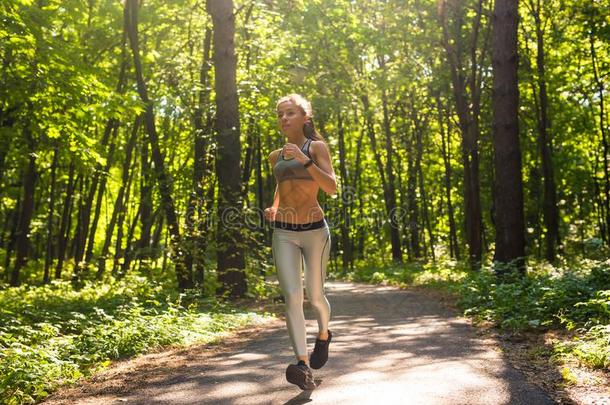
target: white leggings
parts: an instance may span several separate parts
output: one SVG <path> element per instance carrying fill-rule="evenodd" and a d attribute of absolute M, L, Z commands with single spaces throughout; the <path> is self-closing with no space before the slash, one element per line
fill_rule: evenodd
<path fill-rule="evenodd" d="M 307 356 L 307 351 L 305 319 L 303 309 L 303 290 L 301 276 L 301 265 L 303 260 L 307 295 L 310 303 L 314 309 L 320 331 L 327 331 L 330 317 L 330 305 L 324 294 L 324 281 L 326 274 L 326 266 L 329 258 L 330 246 L 330 231 L 326 224 L 321 228 L 311 230 L 297 231 L 276 228 L 273 230 L 272 249 L 274 258 L 278 273 L 278 279 L 285 299 L 286 323 L 294 351 L 297 356 Z"/>

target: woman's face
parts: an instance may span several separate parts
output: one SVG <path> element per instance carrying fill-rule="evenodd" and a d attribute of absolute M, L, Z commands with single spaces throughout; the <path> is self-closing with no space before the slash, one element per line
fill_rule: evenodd
<path fill-rule="evenodd" d="M 287 135 L 290 134 L 297 134 L 302 132 L 303 126 L 308 118 L 298 106 L 291 101 L 285 101 L 280 103 L 277 109 L 278 124 L 282 132 Z"/>

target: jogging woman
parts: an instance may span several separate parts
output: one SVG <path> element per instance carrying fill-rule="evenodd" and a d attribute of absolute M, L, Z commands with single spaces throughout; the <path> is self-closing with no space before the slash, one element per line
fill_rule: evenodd
<path fill-rule="evenodd" d="M 280 286 L 285 300 L 286 324 L 298 363 L 289 365 L 286 371 L 286 379 L 306 391 L 316 388 L 311 368 L 320 369 L 328 360 L 328 348 L 333 335 L 328 328 L 330 316 L 330 305 L 324 294 L 324 283 L 330 247 L 330 232 L 317 198 L 319 188 L 331 196 L 336 193 L 337 185 L 328 147 L 314 127 L 311 103 L 297 93 L 279 99 L 276 107 L 279 126 L 287 141 L 283 148 L 273 151 L 269 157 L 277 183 L 273 205 L 265 210 L 265 218 L 273 223 L 272 249 Z M 303 262 L 307 295 L 316 315 L 319 331 L 312 354 L 308 359 L 305 321 L 303 309 L 303 291 L 301 277 L 301 266 Z"/>

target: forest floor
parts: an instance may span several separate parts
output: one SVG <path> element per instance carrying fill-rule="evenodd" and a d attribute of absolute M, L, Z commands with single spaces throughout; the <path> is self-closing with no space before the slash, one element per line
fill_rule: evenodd
<path fill-rule="evenodd" d="M 446 297 L 429 289 L 411 288 L 406 289 L 335 281 L 326 283 L 326 291 L 332 308 L 331 329 L 334 334 L 329 362 L 322 370 L 313 370 L 318 388 L 312 391 L 303 391 L 285 381 L 285 366 L 294 359 L 283 319 L 274 319 L 262 325 L 237 331 L 218 344 L 166 349 L 132 359 L 115 362 L 107 369 L 73 387 L 64 388 L 48 397 L 44 404 L 302 404 L 309 402 L 323 404 L 528 404 L 610 404 L 610 394 L 603 391 L 605 384 L 592 386 L 581 392 L 562 387 L 562 370 L 549 364 L 538 364 L 531 360 L 531 347 L 540 347 L 527 338 L 518 341 L 506 340 L 491 328 L 475 328 L 452 307 Z M 310 348 L 317 329 L 310 307 L 306 305 Z"/>

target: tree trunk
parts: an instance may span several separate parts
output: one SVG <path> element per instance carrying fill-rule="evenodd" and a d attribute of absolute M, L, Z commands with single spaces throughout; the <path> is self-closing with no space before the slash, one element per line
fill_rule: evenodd
<path fill-rule="evenodd" d="M 214 54 L 216 100 L 217 112 L 215 125 L 218 138 L 216 168 L 219 189 L 218 202 L 218 211 L 219 225 L 217 229 L 217 270 L 220 283 L 219 294 L 227 293 L 232 297 L 241 297 L 246 293 L 247 287 L 244 269 L 243 237 L 241 233 L 241 223 L 235 223 L 235 212 L 241 212 L 242 207 L 241 194 L 240 160 L 241 155 L 240 132 L 236 78 L 236 68 L 237 60 L 234 47 L 235 19 L 232 0 L 208 0 L 207 9 L 213 20 L 214 38 Z"/>
<path fill-rule="evenodd" d="M 493 116 L 492 130 L 493 134 L 496 196 L 495 201 L 495 217 L 496 229 L 494 261 L 503 265 L 496 270 L 500 273 L 506 270 L 505 265 L 514 265 L 521 273 L 525 273 L 525 248 L 522 177 L 521 170 L 521 155 L 519 141 L 518 110 L 518 101 L 519 97 L 517 76 L 518 62 L 517 30 L 518 24 L 518 0 L 495 0 L 493 18 L 492 52 L 493 82 L 492 104 Z"/>
<path fill-rule="evenodd" d="M 49 212 L 47 222 L 47 237 L 45 261 L 44 270 L 43 283 L 47 285 L 50 281 L 50 268 L 53 258 L 53 242 L 55 239 L 53 236 L 53 219 L 55 211 L 56 177 L 56 172 L 58 164 L 58 158 L 59 152 L 58 147 L 54 147 L 53 158 L 51 168 L 51 183 L 49 199 Z"/>
<path fill-rule="evenodd" d="M 604 97 L 605 89 L 604 83 L 600 77 L 596 50 L 595 47 L 593 30 L 589 30 L 589 37 L 591 57 L 592 67 L 594 75 L 594 81 L 598 91 L 599 105 L 599 123 L 601 136 L 602 150 L 603 155 L 601 161 L 604 173 L 603 190 L 604 199 L 603 200 L 603 210 L 604 216 L 603 220 L 605 231 L 602 233 L 606 236 L 605 240 L 607 245 L 610 246 L 610 171 L 608 159 L 609 159 L 610 148 L 606 126 L 606 117 Z"/>
<path fill-rule="evenodd" d="M 96 173 L 96 179 L 102 176 L 97 194 L 96 204 L 95 206 L 94 215 L 89 232 L 88 243 L 85 255 L 85 260 L 87 263 L 91 261 L 93 254 L 93 250 L 95 242 L 95 235 L 101 210 L 101 206 L 107 182 L 108 176 L 114 160 L 114 155 L 118 130 L 120 123 L 114 118 L 109 118 L 106 124 L 103 138 L 102 139 L 102 146 L 106 146 L 110 139 L 110 144 L 108 148 L 107 159 L 106 165 L 102 173 Z M 126 48 L 127 36 L 126 27 L 124 24 L 123 31 L 123 36 L 121 52 L 121 63 L 116 91 L 117 94 L 124 94 L 125 90 L 127 64 L 127 52 Z M 92 192 L 96 191 L 92 187 Z"/>
<path fill-rule="evenodd" d="M 135 228 L 136 227 L 141 210 L 137 209 L 128 230 L 127 241 L 126 246 L 124 252 L 124 260 L 121 266 L 121 270 L 119 274 L 118 273 L 118 278 L 123 278 L 128 272 L 130 266 L 135 254 L 133 244 Z"/>
<path fill-rule="evenodd" d="M 74 177 L 75 173 L 75 165 L 72 160 L 69 167 L 68 182 L 65 195 L 60 226 L 56 268 L 55 269 L 55 279 L 60 279 L 66 254 L 71 225 L 72 211 L 74 200 L 75 189 L 76 185 L 79 181 L 79 176 Z"/>
<path fill-rule="evenodd" d="M 211 29 L 206 27 L 205 37 L 203 43 L 203 58 L 201 62 L 199 78 L 200 89 L 198 93 L 197 106 L 194 113 L 194 158 L 192 180 L 192 193 L 187 206 L 187 231 L 189 242 L 185 260 L 188 271 L 194 274 L 196 284 L 203 289 L 204 277 L 204 264 L 203 257 L 206 247 L 206 239 L 202 231 L 207 230 L 203 215 L 203 209 L 205 202 L 205 193 L 204 184 L 210 183 L 207 179 L 210 174 L 210 170 L 207 164 L 206 157 L 208 153 L 208 142 L 210 130 L 209 118 L 203 115 L 209 102 L 208 82 L 209 78 L 211 40 L 212 34 Z"/>
<path fill-rule="evenodd" d="M 7 282 L 10 280 L 10 263 L 13 251 L 15 247 L 17 238 L 16 238 L 19 221 L 19 214 L 21 211 L 21 195 L 19 195 L 16 202 L 15 207 L 12 211 L 11 220 L 11 227 L 10 234 L 8 240 L 6 244 L 5 261 L 4 267 L 5 269 L 5 278 Z"/>
<path fill-rule="evenodd" d="M 408 154 L 407 167 L 407 200 L 408 222 L 409 248 L 409 259 L 411 260 L 419 258 L 421 256 L 419 234 L 419 213 L 416 194 L 417 176 L 415 158 L 415 152 L 412 147 Z"/>
<path fill-rule="evenodd" d="M 141 146 L 140 155 L 140 194 L 139 217 L 141 224 L 140 238 L 138 244 L 140 251 L 140 258 L 143 259 L 149 257 L 149 252 L 146 251 L 150 248 L 152 227 L 154 221 L 153 212 L 153 195 L 152 197 L 154 177 L 150 159 L 148 145 L 145 141 Z"/>
<path fill-rule="evenodd" d="M 352 267 L 353 261 L 350 237 L 349 231 L 351 224 L 350 209 L 353 199 L 353 189 L 350 187 L 346 164 L 346 156 L 343 121 L 341 111 L 337 110 L 337 115 L 339 158 L 339 167 L 341 178 L 341 196 L 342 204 L 341 208 L 342 216 L 340 223 L 341 229 L 342 265 L 342 275 L 346 275 L 348 267 Z"/>
<path fill-rule="evenodd" d="M 421 121 L 419 116 L 415 124 L 416 146 L 416 159 L 415 161 L 416 171 L 419 181 L 420 194 L 422 202 L 421 206 L 422 210 L 424 226 L 428 233 L 428 237 L 430 246 L 430 253 L 433 261 L 435 261 L 435 240 L 429 213 L 428 208 L 428 200 L 425 187 L 424 175 L 422 167 L 423 149 L 423 128 L 427 127 L 427 121 Z M 415 112 L 415 104 L 412 100 L 413 111 Z"/>
<path fill-rule="evenodd" d="M 11 273 L 10 286 L 16 286 L 20 283 L 19 278 L 21 269 L 27 262 L 28 257 L 29 237 L 30 224 L 34 211 L 34 197 L 36 181 L 38 176 L 36 165 L 34 142 L 28 123 L 24 129 L 24 137 L 29 151 L 27 160 L 28 164 L 23 177 L 23 201 L 16 234 L 16 259 Z"/>
<path fill-rule="evenodd" d="M 351 182 L 354 188 L 354 194 L 358 195 L 358 216 L 361 221 L 364 219 L 364 208 L 363 193 L 359 192 L 355 192 L 357 190 L 362 190 L 362 179 L 361 175 L 362 169 L 362 145 L 365 133 L 365 129 L 363 127 L 358 138 L 356 146 L 356 152 L 354 173 L 354 177 Z M 364 225 L 359 222 L 355 235 L 358 239 L 357 249 L 351 249 L 356 252 L 359 259 L 362 259 L 364 255 Z M 351 211 L 352 205 L 350 205 L 350 217 L 354 217 Z"/>
<path fill-rule="evenodd" d="M 118 214 L 116 226 L 117 230 L 117 234 L 115 240 L 115 249 L 113 261 L 113 266 L 111 272 L 113 276 L 118 277 L 119 275 L 120 259 L 125 257 L 126 250 L 122 249 L 124 226 L 125 219 L 128 215 L 129 199 L 131 195 L 131 188 L 135 174 L 135 170 L 129 170 L 128 178 L 125 187 L 125 191 L 123 195 L 123 199 L 118 203 Z M 129 244 L 129 240 L 126 242 Z"/>
<path fill-rule="evenodd" d="M 542 177 L 544 182 L 543 203 L 543 213 L 545 230 L 545 257 L 550 262 L 554 262 L 556 258 L 556 247 L 560 244 L 559 231 L 559 214 L 557 204 L 557 192 L 554 177 L 554 172 L 552 158 L 552 138 L 550 132 L 550 121 L 548 117 L 548 101 L 546 76 L 544 35 L 541 16 L 542 8 L 540 0 L 529 0 L 529 6 L 534 18 L 537 44 L 537 52 L 536 56 L 538 95 L 539 101 L 537 110 L 538 142 L 541 158 Z"/>
<path fill-rule="evenodd" d="M 377 148 L 373 119 L 373 115 L 369 103 L 368 96 L 363 95 L 362 98 L 364 109 L 367 133 L 370 141 L 374 157 L 381 180 L 387 217 L 390 219 L 390 229 L 392 249 L 392 258 L 394 262 L 402 262 L 402 255 L 398 225 L 397 225 L 395 211 L 396 205 L 394 197 L 394 193 L 390 191 L 389 180 L 386 180 L 386 171 Z M 386 164 L 386 168 L 391 172 L 392 168 Z M 390 135 L 386 135 L 386 148 L 387 142 Z M 387 154 L 391 154 L 390 150 Z M 390 147 L 391 150 L 391 142 Z"/>
<path fill-rule="evenodd" d="M 115 226 L 118 220 L 119 214 L 123 209 L 123 202 L 126 188 L 129 181 L 130 169 L 132 162 L 132 155 L 136 142 L 138 131 L 141 125 L 142 116 L 138 115 L 135 120 L 125 147 L 125 153 L 122 170 L 122 181 L 115 202 L 111 218 L 106 228 L 106 234 L 103 246 L 98 259 L 98 267 L 96 275 L 96 279 L 101 279 L 105 270 L 105 266 L 111 244 Z"/>
<path fill-rule="evenodd" d="M 143 75 L 139 52 L 138 27 L 138 0 L 125 0 L 126 12 L 126 23 L 129 40 L 133 55 L 137 86 L 138 92 L 142 101 L 145 105 L 144 119 L 150 145 L 161 197 L 161 203 L 164 209 L 169 229 L 174 256 L 174 262 L 178 288 L 182 290 L 193 287 L 192 275 L 187 272 L 184 263 L 184 256 L 182 252 L 179 226 L 175 207 L 172 195 L 172 181 L 166 170 L 164 160 L 160 148 L 158 135 L 156 130 L 153 104 L 148 96 L 147 87 Z"/>
<path fill-rule="evenodd" d="M 257 149 L 256 172 L 257 198 L 258 218 L 258 222 L 260 229 L 260 234 L 261 240 L 264 240 L 265 234 L 265 220 L 264 216 L 265 200 L 264 186 L 263 173 L 263 154 L 261 142 L 261 138 L 260 134 L 257 138 Z M 265 269 L 262 265 L 260 269 L 260 274 L 265 277 Z"/>
<path fill-rule="evenodd" d="M 387 174 L 388 184 L 386 202 L 390 224 L 390 229 L 392 245 L 392 258 L 395 263 L 402 263 L 402 253 L 400 239 L 400 233 L 397 217 L 398 214 L 396 204 L 395 177 L 393 166 L 393 159 L 392 134 L 390 126 L 390 121 L 388 109 L 387 95 L 385 89 L 382 89 L 383 124 L 385 136 L 385 143 L 387 155 L 385 170 Z M 385 69 L 385 65 L 382 57 L 381 59 L 383 68 Z"/>
<path fill-rule="evenodd" d="M 438 117 L 438 124 L 440 129 L 441 141 L 441 152 L 445 169 L 444 180 L 444 185 L 447 202 L 447 212 L 449 223 L 450 232 L 449 236 L 450 256 L 460 260 L 460 251 L 457 236 L 457 231 L 456 227 L 452 196 L 451 195 L 452 190 L 451 177 L 452 172 L 451 165 L 451 128 L 449 127 L 450 121 L 447 117 L 448 126 L 446 132 L 443 122 L 446 114 L 444 114 L 439 95 L 435 95 L 436 101 Z"/>
<path fill-rule="evenodd" d="M 452 42 L 449 36 L 449 29 L 447 20 L 448 2 L 443 0 L 439 9 L 439 15 L 443 32 L 442 40 L 450 67 L 451 78 L 456 108 L 462 139 L 462 155 L 464 167 L 464 208 L 466 238 L 469 250 L 469 261 L 473 269 L 479 269 L 482 256 L 483 227 L 480 198 L 479 165 L 478 145 L 481 83 L 482 75 L 480 71 L 482 65 L 477 58 L 478 37 L 481 26 L 481 21 L 483 0 L 478 1 L 470 45 L 470 74 L 467 87 L 465 70 L 461 63 L 462 33 L 463 6 L 458 2 L 453 3 L 454 11 L 456 15 L 454 24 L 458 32 Z M 480 53 L 481 59 L 486 50 L 485 45 Z"/>

